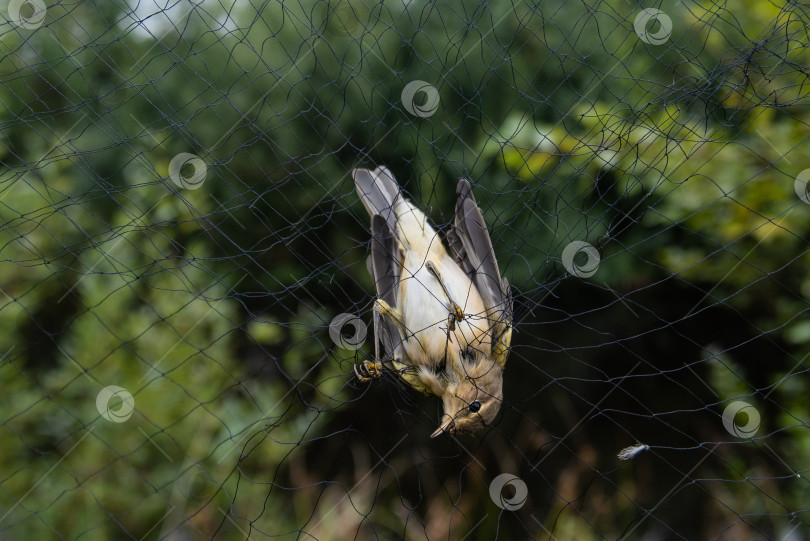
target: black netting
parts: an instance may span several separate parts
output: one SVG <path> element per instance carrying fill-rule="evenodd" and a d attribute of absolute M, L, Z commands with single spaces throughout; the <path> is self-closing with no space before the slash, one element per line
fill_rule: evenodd
<path fill-rule="evenodd" d="M 0 534 L 3 538 L 136 539 L 810 539 L 808 355 L 810 351 L 809 71 L 810 5 L 798 2 L 685 0 L 680 2 L 458 2 L 96 1 L 11 0 L 0 7 L 0 374 L 5 396 L 0 402 Z M 443 234 L 454 218 L 456 181 L 469 177 L 515 300 L 515 325 L 500 415 L 480 435 L 428 438 L 442 416 L 441 402 L 411 389 L 391 370 L 370 384 L 357 381 L 353 365 L 373 358 L 372 317 L 375 289 L 367 270 L 369 219 L 355 192 L 351 169 L 386 165 Z"/>

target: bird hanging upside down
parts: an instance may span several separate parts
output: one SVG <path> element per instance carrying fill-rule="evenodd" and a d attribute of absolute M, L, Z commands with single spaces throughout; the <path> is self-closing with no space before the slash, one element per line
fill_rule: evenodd
<path fill-rule="evenodd" d="M 383 364 L 394 368 L 404 381 L 417 390 L 441 397 L 444 411 L 442 422 L 431 438 L 444 433 L 475 433 L 492 423 L 501 406 L 503 373 L 510 347 L 513 319 L 511 294 L 507 280 L 501 277 L 484 219 L 473 197 L 469 182 L 463 179 L 458 183 L 455 221 L 446 238 L 450 254 L 423 213 L 405 198 L 390 171 L 382 166 L 374 170 L 354 169 L 353 175 L 357 192 L 371 218 L 372 241 L 368 267 L 376 285 L 377 297 L 374 308 L 375 362 L 366 361 L 354 370 L 362 382 L 381 376 Z M 381 342 L 386 356 L 378 356 Z"/>

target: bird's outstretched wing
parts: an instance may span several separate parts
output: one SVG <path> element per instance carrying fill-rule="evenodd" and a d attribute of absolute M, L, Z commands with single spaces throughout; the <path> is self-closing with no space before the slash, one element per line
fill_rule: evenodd
<path fill-rule="evenodd" d="M 513 308 L 510 288 L 507 280 L 501 277 L 489 234 L 482 213 L 473 196 L 469 182 L 465 179 L 460 179 L 457 188 L 458 197 L 454 222 L 447 234 L 448 244 L 457 262 L 470 277 L 481 296 L 487 310 L 494 357 L 501 367 L 505 365 L 508 355 L 511 338 L 513 319 Z"/>

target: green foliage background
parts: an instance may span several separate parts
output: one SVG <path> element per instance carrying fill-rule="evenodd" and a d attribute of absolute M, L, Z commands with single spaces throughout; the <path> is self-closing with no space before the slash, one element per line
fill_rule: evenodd
<path fill-rule="evenodd" d="M 138 538 L 497 539 L 810 538 L 808 401 L 810 210 L 794 180 L 808 167 L 808 5 L 754 1 L 635 4 L 624 0 L 523 2 L 174 2 L 163 7 L 119 1 L 48 3 L 44 23 L 35 30 L 0 22 L 0 284 L 0 382 L 0 532 L 8 538 Z M 502 266 L 514 288 L 518 325 L 506 376 L 504 408 L 494 429 L 475 439 L 430 440 L 440 407 L 387 376 L 367 387 L 354 381 L 351 365 L 371 355 L 371 339 L 357 352 L 340 349 L 329 339 L 328 324 L 338 313 L 355 313 L 369 325 L 373 286 L 366 271 L 367 219 L 350 183 L 353 166 L 389 165 L 407 192 L 443 228 L 451 220 L 457 178 L 472 178 Z M 599 271 L 587 280 L 567 275 L 559 258 L 565 245 L 581 239 L 601 249 Z M 488 495 L 490 481 L 502 472 L 515 473 L 529 486 L 529 500 L 516 512 L 500 510 Z M 123 424 L 104 420 L 96 406 L 97 393 L 109 384 L 125 388 L 134 396 L 134 415 Z M 742 440 L 724 430 L 721 414 L 733 400 L 747 401 L 762 415 L 755 437 Z M 403 87 L 416 79 L 436 86 L 441 106 L 427 119 L 409 114 L 400 101 Z M 646 44 L 632 27 L 643 8 L 661 8 L 672 20 L 672 37 L 662 45 Z M 204 159 L 207 177 L 199 189 L 183 189 L 169 179 L 169 162 L 182 151 Z M 650 447 L 628 463 L 617 460 L 617 451 L 639 442 Z"/>

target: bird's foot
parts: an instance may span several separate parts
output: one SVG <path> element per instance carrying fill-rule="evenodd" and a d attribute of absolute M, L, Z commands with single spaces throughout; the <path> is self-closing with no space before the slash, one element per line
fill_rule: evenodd
<path fill-rule="evenodd" d="M 378 361 L 371 362 L 365 359 L 361 365 L 354 365 L 354 371 L 359 381 L 364 382 L 369 382 L 382 376 L 382 364 Z"/>
<path fill-rule="evenodd" d="M 466 317 L 460 306 L 451 300 L 451 304 L 452 314 L 456 321 L 460 322 Z"/>
<path fill-rule="evenodd" d="M 457 305 L 454 301 L 450 300 L 451 308 L 448 318 L 448 327 L 450 332 L 455 331 L 456 327 L 456 322 L 460 322 L 466 317 L 459 305 Z"/>

